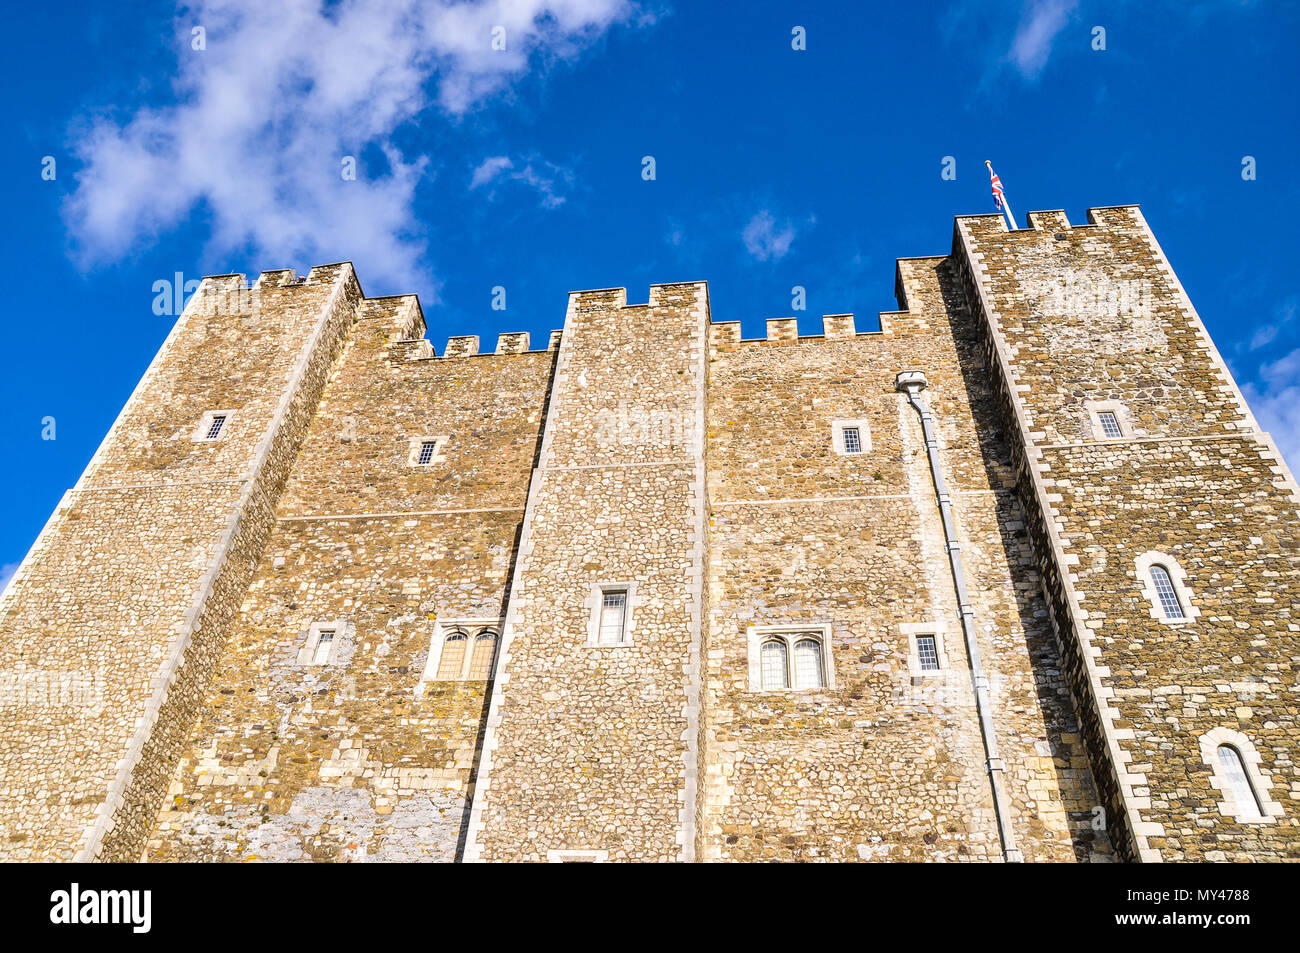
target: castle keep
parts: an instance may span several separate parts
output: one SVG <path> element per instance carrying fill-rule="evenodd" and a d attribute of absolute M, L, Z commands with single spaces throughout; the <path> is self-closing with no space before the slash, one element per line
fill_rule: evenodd
<path fill-rule="evenodd" d="M 1043 211 L 1014 233 L 995 214 L 957 217 L 950 255 L 898 260 L 897 311 L 880 315 L 880 332 L 856 333 L 853 315 L 826 316 L 821 336 L 799 336 L 794 318 L 768 321 L 766 340 L 742 340 L 739 323 L 713 323 L 704 282 L 652 285 L 646 304 L 629 304 L 624 289 L 576 292 L 549 342 L 503 333 L 492 350 L 460 337 L 435 354 L 414 296 L 366 298 L 349 264 L 204 280 L 75 487 L 67 492 L 0 601 L 0 858 L 10 860 L 827 861 L 1146 861 L 1299 859 L 1300 491 L 1270 438 L 1261 431 L 1137 206 L 1090 209 L 1086 226 Z"/>

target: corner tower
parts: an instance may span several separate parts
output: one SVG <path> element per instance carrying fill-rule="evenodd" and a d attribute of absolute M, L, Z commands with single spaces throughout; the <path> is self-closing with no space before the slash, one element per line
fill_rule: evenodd
<path fill-rule="evenodd" d="M 1294 756 L 1300 745 L 1295 683 L 1300 657 L 1300 491 L 1270 438 L 1261 431 L 1138 207 L 1091 208 L 1085 226 L 1071 226 L 1062 211 L 1029 213 L 1030 228 L 1008 233 L 1000 215 L 958 217 L 953 248 L 971 304 L 982 315 L 990 366 L 1015 451 L 1019 494 L 1028 517 L 1045 589 L 1118 850 L 1130 860 L 1208 860 L 1292 858 L 1300 848 Z"/>
<path fill-rule="evenodd" d="M 241 274 L 204 279 L 76 486 L 67 492 L 0 601 L 0 670 L 18 673 L 23 703 L 0 708 L 0 821 L 7 834 L 0 849 L 9 860 L 135 860 L 156 814 L 173 765 L 272 525 L 275 505 L 361 294 L 350 263 L 313 268 L 305 281 L 295 282 L 290 271 L 265 272 L 251 289 Z"/>

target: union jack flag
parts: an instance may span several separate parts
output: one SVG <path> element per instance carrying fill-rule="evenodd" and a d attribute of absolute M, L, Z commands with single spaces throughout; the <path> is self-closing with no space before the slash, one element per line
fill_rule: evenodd
<path fill-rule="evenodd" d="M 996 207 L 1000 212 L 1003 208 L 1004 191 L 999 177 L 993 169 L 990 163 L 986 162 L 990 172 L 992 193 Z"/>

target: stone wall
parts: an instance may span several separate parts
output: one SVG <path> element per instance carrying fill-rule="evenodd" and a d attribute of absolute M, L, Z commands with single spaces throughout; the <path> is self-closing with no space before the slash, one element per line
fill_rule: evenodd
<path fill-rule="evenodd" d="M 454 337 L 437 357 L 414 296 L 365 299 L 348 264 L 263 274 L 251 292 L 238 275 L 207 280 L 76 487 L 68 492 L 0 603 L 0 856 L 6 859 L 293 860 L 767 860 L 1066 861 L 1299 857 L 1296 668 L 1300 661 L 1300 490 L 1250 413 L 1140 214 L 1130 207 L 1090 211 L 1090 226 L 1071 226 L 1061 212 L 1031 212 L 1030 228 L 1009 234 L 998 216 L 959 217 L 951 255 L 898 261 L 898 311 L 881 315 L 881 333 L 856 334 L 852 315 L 827 315 L 822 336 L 800 336 L 794 318 L 770 320 L 764 340 L 742 341 L 738 323 L 711 323 L 705 284 L 652 285 L 648 304 L 629 306 L 622 288 L 571 294 L 564 329 L 535 351 L 524 334 Z M 918 415 L 895 385 L 901 371 L 923 371 L 952 507 L 1006 794 L 1007 839 L 1000 830 L 943 525 Z M 827 662 L 822 688 L 763 691 L 756 661 L 762 632 L 773 627 L 821 633 Z M 1240 744 L 1266 812 L 1263 821 L 1239 820 L 1213 767 L 1218 744 Z M 1177 563 L 1190 617 L 1171 624 L 1158 616 L 1144 573 L 1153 553 Z M 447 636 L 461 623 L 471 637 L 500 635 L 495 668 L 441 666 Z M 602 587 L 627 592 L 631 625 L 617 646 L 596 639 Z M 924 675 L 914 652 L 918 631 L 938 637 L 941 671 Z M 209 410 L 233 411 L 221 441 L 192 440 Z M 1098 432 L 1100 408 L 1123 420 L 1120 440 Z M 846 454 L 841 427 L 858 427 L 863 452 Z"/>
<path fill-rule="evenodd" d="M 1300 743 L 1294 673 L 1300 658 L 1300 529 L 1297 487 L 1268 438 L 1259 429 L 1137 207 L 1089 210 L 1089 225 L 1071 227 L 1061 212 L 1032 213 L 1031 228 L 1010 234 L 996 216 L 959 218 L 953 246 L 983 318 L 1004 396 L 1003 421 L 1020 438 L 1019 494 L 1037 529 L 1038 554 L 1113 826 L 1114 839 L 1125 857 L 1148 860 L 1281 858 L 1297 856 L 1300 834 L 1295 815 L 1300 786 L 1294 758 Z M 1263 823 L 1238 821 L 1228 809 L 1202 741 L 1239 736 L 1258 759 L 1253 780 L 1269 816 Z M 1160 619 L 1140 556 L 1155 552 L 1186 574 L 1187 619 L 1172 623 Z M 1122 439 L 1104 439 L 1095 431 L 1089 410 L 1108 400 L 1125 421 Z"/>
<path fill-rule="evenodd" d="M 287 473 L 329 365 L 360 294 L 349 265 L 315 268 L 304 284 L 283 285 L 284 273 L 266 273 L 250 295 L 242 275 L 205 280 L 79 482 L 48 525 L 0 603 L 0 666 L 14 694 L 0 710 L 0 783 L 4 857 L 11 859 L 128 859 L 137 856 L 204 685 L 269 531 L 271 508 Z M 193 440 L 205 410 L 232 410 L 223 439 L 212 444 Z"/>
<path fill-rule="evenodd" d="M 500 617 L 547 395 L 553 354 L 539 352 L 436 358 L 418 338 L 425 328 L 415 298 L 367 299 L 329 382 L 276 515 L 276 527 L 252 582 L 149 843 L 149 860 L 362 860 L 449 861 L 456 858 L 465 820 L 489 683 L 484 680 L 441 680 L 426 671 L 438 622 Z M 335 646 L 326 665 L 302 660 L 313 622 L 337 626 Z M 445 437 L 431 466 L 410 466 L 411 439 Z"/>
<path fill-rule="evenodd" d="M 704 284 L 652 285 L 649 304 L 628 307 L 624 290 L 573 294 L 566 318 L 543 445 L 526 515 L 498 679 L 493 692 L 466 854 L 470 860 L 548 860 L 570 851 L 598 852 L 609 860 L 692 860 L 695 848 L 700 643 L 705 521 L 702 440 L 708 302 Z M 630 627 L 624 644 L 592 645 L 602 583 L 629 584 Z"/>
<path fill-rule="evenodd" d="M 884 333 L 855 335 L 839 315 L 827 320 L 827 336 L 741 342 L 717 325 L 710 369 L 708 465 L 712 524 L 705 708 L 707 754 L 701 856 L 713 860 L 996 860 L 1002 857 L 942 526 L 916 413 L 894 386 L 898 372 L 924 370 L 971 587 L 984 666 L 993 684 L 994 722 L 1006 770 L 1017 844 L 1028 860 L 1095 860 L 1109 856 L 1108 838 L 1093 826 L 1097 801 L 1053 639 L 1009 469 L 1008 434 L 998 424 L 975 325 L 947 258 L 900 261 L 900 303 L 911 310 L 881 317 Z M 829 624 L 835 684 L 817 693 L 752 691 L 746 658 L 748 626 Z M 914 678 L 908 662 L 912 626 L 929 623 L 941 630 L 948 660 L 940 677 Z M 859 456 L 837 453 L 831 434 L 836 419 L 859 421 L 871 442 Z"/>

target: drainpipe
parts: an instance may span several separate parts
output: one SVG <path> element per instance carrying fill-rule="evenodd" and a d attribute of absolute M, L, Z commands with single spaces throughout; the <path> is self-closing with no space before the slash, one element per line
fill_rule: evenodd
<path fill-rule="evenodd" d="M 951 503 L 942 473 L 932 414 L 921 392 L 929 384 L 923 371 L 909 371 L 897 375 L 896 387 L 907 394 L 907 399 L 920 416 L 930 468 L 940 510 L 969 664 L 974 696 L 986 757 L 986 763 L 1005 862 L 1022 862 L 1024 856 L 1017 847 L 1008 809 L 1003 762 L 999 755 L 992 719 L 988 680 L 982 668 L 981 655 L 976 636 L 973 607 L 969 599 L 964 568 L 954 522 Z"/>

